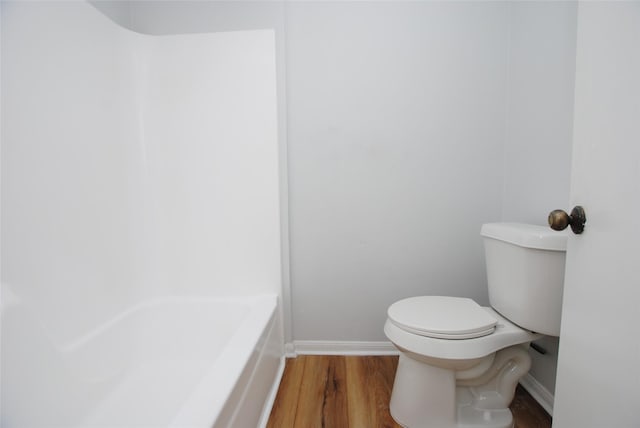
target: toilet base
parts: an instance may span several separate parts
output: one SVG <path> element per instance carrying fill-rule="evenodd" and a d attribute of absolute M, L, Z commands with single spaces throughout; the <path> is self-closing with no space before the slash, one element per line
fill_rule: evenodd
<path fill-rule="evenodd" d="M 457 410 L 457 421 L 456 428 L 514 428 L 514 423 L 512 413 L 508 408 L 486 410 L 488 409 L 479 409 L 473 405 L 473 395 L 469 387 L 458 387 L 456 392 Z"/>
<path fill-rule="evenodd" d="M 430 415 L 427 420 L 423 419 L 424 405 L 420 409 L 420 414 L 415 414 L 410 407 L 412 400 L 402 402 L 402 397 L 396 395 L 396 401 L 392 399 L 390 409 L 392 417 L 397 423 L 406 428 L 427 428 L 436 426 L 440 428 L 513 428 L 514 424 L 512 413 L 509 409 L 479 409 L 473 406 L 473 395 L 469 387 L 458 387 L 455 392 L 456 398 L 456 405 L 455 416 L 450 411 L 445 411 L 443 418 L 442 408 L 438 408 L 435 412 L 427 410 Z M 433 417 L 436 413 L 439 415 L 437 420 Z M 439 398 L 444 397 L 440 394 Z"/>
<path fill-rule="evenodd" d="M 390 402 L 390 412 L 393 419 L 403 427 L 414 428 L 456 428 L 456 383 L 454 371 L 422 363 L 401 353 L 399 359 Z"/>
<path fill-rule="evenodd" d="M 498 351 L 488 367 L 483 368 L 480 373 L 472 369 L 462 372 L 425 363 L 419 356 L 404 352 L 401 352 L 391 397 L 390 408 L 391 415 L 396 422 L 406 428 L 513 428 L 514 423 L 512 414 L 508 407 L 512 400 L 518 380 L 529 370 L 531 361 L 525 345 L 516 345 Z M 461 378 L 456 380 L 456 372 Z M 472 372 L 474 376 L 464 376 Z"/>

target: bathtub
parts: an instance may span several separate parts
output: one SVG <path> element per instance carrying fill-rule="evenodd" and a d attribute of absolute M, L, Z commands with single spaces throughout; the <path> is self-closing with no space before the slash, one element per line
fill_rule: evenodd
<path fill-rule="evenodd" d="M 119 314 L 85 335 L 71 342 L 54 346 L 45 329 L 17 305 L 10 305 L 3 316 L 4 325 L 16 323 L 26 333 L 12 339 L 3 350 L 3 363 L 18 369 L 3 373 L 3 427 L 44 426 L 85 427 L 207 427 L 256 427 L 265 425 L 283 368 L 282 332 L 277 307 L 277 295 L 265 295 L 239 298 L 163 297 L 141 303 Z M 32 355 L 40 355 L 40 364 L 21 367 L 20 362 L 26 354 Z"/>

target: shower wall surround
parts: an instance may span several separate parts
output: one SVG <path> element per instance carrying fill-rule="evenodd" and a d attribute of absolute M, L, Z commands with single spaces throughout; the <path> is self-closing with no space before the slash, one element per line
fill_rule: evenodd
<path fill-rule="evenodd" d="M 260 294 L 281 294 L 278 159 L 274 41 L 272 30 L 154 37 L 121 29 L 86 2 L 2 2 L 2 409 L 13 408 L 14 415 L 60 415 L 61 427 L 83 419 L 81 402 L 94 399 L 99 390 L 84 391 L 64 376 L 66 363 L 60 353 L 136 303 L 158 296 L 242 296 Z M 65 389 L 65 395 L 52 393 L 52 387 Z"/>

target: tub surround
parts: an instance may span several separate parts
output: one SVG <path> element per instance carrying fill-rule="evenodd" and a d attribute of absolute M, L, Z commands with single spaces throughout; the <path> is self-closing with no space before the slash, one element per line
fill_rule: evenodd
<path fill-rule="evenodd" d="M 281 367 L 282 331 L 279 189 L 274 40 L 272 30 L 158 37 L 139 34 L 118 26 L 86 2 L 2 2 L 2 417 L 1 426 L 130 426 L 140 422 L 165 427 L 202 415 L 192 426 L 212 426 L 217 418 L 227 423 L 256 424 Z M 243 297 L 250 300 L 256 295 L 269 296 L 268 310 L 257 317 L 254 335 L 245 332 L 246 344 L 233 331 L 244 331 L 251 303 L 205 308 L 211 299 Z M 233 358 L 223 351 L 225 344 L 233 347 Z M 229 367 L 216 366 L 226 356 Z M 133 395 L 143 398 L 132 407 Z M 238 405 L 225 404 L 229 397 Z"/>

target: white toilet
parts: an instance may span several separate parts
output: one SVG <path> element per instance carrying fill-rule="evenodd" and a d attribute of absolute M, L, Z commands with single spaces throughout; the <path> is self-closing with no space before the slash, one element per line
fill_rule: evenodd
<path fill-rule="evenodd" d="M 402 426 L 412 428 L 469 428 L 474 427 L 513 428 L 513 419 L 509 408 L 519 379 L 529 371 L 531 360 L 528 351 L 529 343 L 545 335 L 559 336 L 567 235 L 539 226 L 510 223 L 483 224 L 481 231 L 484 240 L 490 307 L 482 307 L 471 299 L 439 296 L 411 297 L 390 305 L 384 330 L 386 335 L 401 352 L 393 388 L 390 406 L 391 415 Z"/>

